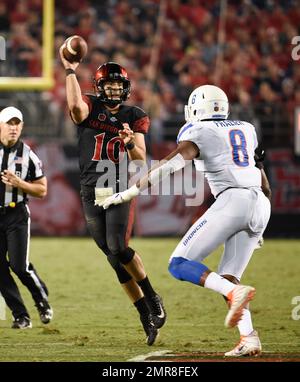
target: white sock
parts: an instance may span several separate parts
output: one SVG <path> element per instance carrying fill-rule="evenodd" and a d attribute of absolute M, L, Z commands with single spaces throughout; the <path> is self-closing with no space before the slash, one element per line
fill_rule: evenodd
<path fill-rule="evenodd" d="M 225 296 L 227 296 L 229 292 L 233 290 L 236 286 L 236 284 L 234 284 L 226 279 L 222 277 L 218 274 L 214 272 L 211 272 L 207 277 L 204 284 L 204 287 L 215 291 Z"/>
<path fill-rule="evenodd" d="M 237 325 L 241 336 L 248 336 L 254 330 L 253 328 L 251 316 L 251 313 L 249 309 L 244 308 L 243 311 L 243 313 L 240 321 L 239 321 Z"/>

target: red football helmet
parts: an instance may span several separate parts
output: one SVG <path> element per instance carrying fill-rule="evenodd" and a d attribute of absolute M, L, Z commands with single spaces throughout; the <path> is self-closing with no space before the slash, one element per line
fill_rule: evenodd
<path fill-rule="evenodd" d="M 108 62 L 101 65 L 97 70 L 95 74 L 94 81 L 94 85 L 100 99 L 101 100 L 110 106 L 114 106 L 122 103 L 122 102 L 127 100 L 130 95 L 131 84 L 126 70 L 120 65 L 114 62 Z M 123 84 L 123 90 L 121 95 L 119 99 L 111 99 L 105 94 L 104 87 L 105 82 L 109 81 L 121 81 Z"/>

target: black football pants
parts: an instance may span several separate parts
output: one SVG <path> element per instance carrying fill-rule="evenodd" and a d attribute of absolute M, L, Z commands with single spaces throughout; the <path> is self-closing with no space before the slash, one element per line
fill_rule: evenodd
<path fill-rule="evenodd" d="M 107 259 L 115 271 L 120 282 L 121 283 L 125 283 L 131 279 L 130 275 L 125 269 L 120 260 L 120 258 L 128 246 L 128 241 L 131 233 L 133 222 L 133 209 L 130 203 L 126 203 L 113 206 L 105 210 L 101 207 L 94 205 L 94 187 L 81 187 L 81 195 L 85 217 L 88 229 L 91 235 L 100 249 L 104 252 L 107 257 Z"/>
<path fill-rule="evenodd" d="M 6 208 L 0 212 L 0 291 L 7 305 L 12 312 L 14 318 L 24 315 L 29 315 L 23 301 L 16 283 L 11 274 L 10 269 L 14 272 L 31 293 L 33 300 L 37 303 L 47 298 L 48 291 L 44 282 L 40 279 L 33 266 L 29 261 L 30 220 L 29 211 L 24 203 L 18 203 L 15 208 Z"/>

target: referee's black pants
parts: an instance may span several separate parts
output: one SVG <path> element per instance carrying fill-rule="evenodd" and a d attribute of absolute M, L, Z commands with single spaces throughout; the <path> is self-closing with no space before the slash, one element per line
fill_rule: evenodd
<path fill-rule="evenodd" d="M 94 202 L 95 198 L 95 194 L 94 187 L 81 186 L 81 195 L 85 217 L 87 224 L 88 230 L 98 246 L 104 253 L 107 257 L 107 260 L 115 271 L 120 283 L 125 283 L 132 279 L 131 275 L 127 272 L 122 263 L 126 263 L 126 257 L 124 260 L 124 256 L 128 256 L 128 252 L 134 253 L 132 249 L 128 247 L 128 242 L 130 237 L 133 224 L 134 210 L 134 206 L 130 203 L 126 203 L 110 207 L 109 209 L 105 210 L 101 207 L 95 206 Z"/>
<path fill-rule="evenodd" d="M 10 269 L 14 272 L 31 293 L 33 300 L 37 303 L 47 298 L 48 292 L 45 284 L 39 277 L 33 266 L 29 261 L 30 222 L 30 216 L 28 208 L 24 203 L 18 203 L 15 208 L 10 208 L 0 209 L 0 291 L 7 305 L 12 312 L 14 318 L 24 315 L 30 316 L 25 306 L 16 283 L 11 274 Z"/>

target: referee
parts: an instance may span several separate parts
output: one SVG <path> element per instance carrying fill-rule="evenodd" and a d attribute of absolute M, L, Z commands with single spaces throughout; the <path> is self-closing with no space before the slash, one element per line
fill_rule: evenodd
<path fill-rule="evenodd" d="M 16 283 L 11 275 L 10 270 L 14 272 L 30 292 L 38 310 L 41 321 L 45 324 L 49 323 L 53 316 L 53 311 L 48 302 L 48 291 L 46 285 L 39 277 L 29 259 L 30 225 L 30 213 L 27 203 L 27 194 L 32 196 L 42 198 L 47 194 L 47 181 L 42 171 L 40 160 L 27 145 L 20 140 L 23 124 L 22 112 L 14 107 L 7 107 L 0 112 L 0 162 L 1 170 L 0 193 L 0 291 L 7 305 L 12 312 L 13 320 L 12 328 L 19 329 L 32 328 L 30 316 L 25 306 Z"/>

